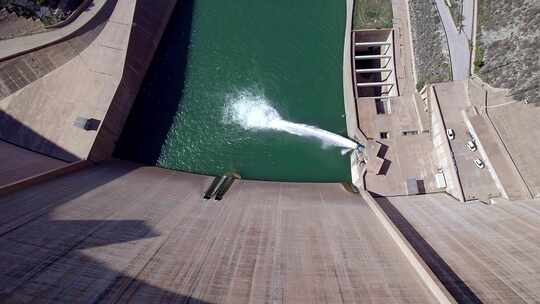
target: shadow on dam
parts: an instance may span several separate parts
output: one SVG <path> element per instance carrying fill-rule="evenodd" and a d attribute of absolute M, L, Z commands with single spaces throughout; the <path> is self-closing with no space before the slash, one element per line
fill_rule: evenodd
<path fill-rule="evenodd" d="M 183 109 L 181 104 L 185 83 L 189 48 L 191 37 L 194 4 L 194 0 L 186 0 L 177 2 L 153 59 L 141 86 L 115 150 L 114 156 L 120 158 L 151 165 L 156 164 L 169 131 L 174 122 L 175 115 Z"/>

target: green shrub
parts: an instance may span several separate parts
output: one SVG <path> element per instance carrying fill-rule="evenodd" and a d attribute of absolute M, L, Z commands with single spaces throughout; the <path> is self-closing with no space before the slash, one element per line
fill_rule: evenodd
<path fill-rule="evenodd" d="M 425 85 L 425 81 L 423 80 L 419 80 L 416 84 L 416 89 L 419 93 L 420 91 Z"/>
<path fill-rule="evenodd" d="M 484 51 L 482 47 L 481 47 L 479 43 L 478 42 L 476 47 L 475 54 L 475 59 L 473 63 L 475 67 L 475 72 L 478 72 L 482 66 L 483 67 L 485 65 L 484 56 Z"/>

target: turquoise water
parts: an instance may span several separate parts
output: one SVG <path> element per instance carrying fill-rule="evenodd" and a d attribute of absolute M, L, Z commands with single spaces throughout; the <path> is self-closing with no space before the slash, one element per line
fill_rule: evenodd
<path fill-rule="evenodd" d="M 316 126 L 340 134 L 346 134 L 346 128 L 343 103 L 342 68 L 343 60 L 343 41 L 345 26 L 345 1 L 313 0 L 246 0 L 224 1 L 194 0 L 192 9 L 184 7 L 192 12 L 189 33 L 169 30 L 180 27 L 177 23 L 185 22 L 185 13 L 175 13 L 163 40 L 140 94 L 137 103 L 153 99 L 177 100 L 178 105 L 174 116 L 161 144 L 157 165 L 172 169 L 214 175 L 235 172 L 247 179 L 332 182 L 350 180 L 349 157 L 341 155 L 339 147 L 324 147 L 316 138 L 304 137 L 274 130 L 246 129 L 225 116 L 230 105 L 239 99 L 263 101 L 275 109 L 284 120 Z M 189 43 L 185 53 L 186 59 L 182 77 L 174 76 L 174 47 L 178 42 L 175 35 L 189 36 Z M 157 143 L 149 143 L 137 148 L 143 150 Z M 137 123 L 137 119 L 131 119 L 127 126 Z M 158 84 L 163 78 L 168 85 Z M 154 136 L 146 130 L 147 137 Z M 159 112 L 159 104 L 153 110 Z M 154 120 L 160 116 L 155 113 Z"/>

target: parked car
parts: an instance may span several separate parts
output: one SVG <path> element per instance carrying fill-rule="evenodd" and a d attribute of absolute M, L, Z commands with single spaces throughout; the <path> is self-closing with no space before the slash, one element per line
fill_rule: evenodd
<path fill-rule="evenodd" d="M 474 141 L 471 140 L 467 142 L 466 145 L 469 150 L 473 152 L 477 150 L 477 147 Z"/>
<path fill-rule="evenodd" d="M 454 140 L 455 138 L 455 133 L 453 129 L 449 128 L 446 130 L 447 134 L 447 135 L 450 140 Z"/>
<path fill-rule="evenodd" d="M 484 162 L 480 159 L 476 158 L 475 160 L 474 158 L 474 162 L 476 166 L 480 169 L 483 169 L 485 166 Z"/>

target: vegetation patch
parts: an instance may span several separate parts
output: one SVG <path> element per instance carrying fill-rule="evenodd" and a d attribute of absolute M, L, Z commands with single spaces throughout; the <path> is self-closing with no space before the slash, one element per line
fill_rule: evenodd
<path fill-rule="evenodd" d="M 452 79 L 450 59 L 447 40 L 445 35 L 443 26 L 437 11 L 435 4 L 430 1 L 420 0 L 409 0 L 409 4 L 412 30 L 415 66 L 417 77 L 417 89 L 421 89 L 426 84 L 449 81 Z"/>
<path fill-rule="evenodd" d="M 0 0 L 0 10 L 5 10 L 9 13 L 13 13 L 20 17 L 27 18 L 38 19 L 45 25 L 52 25 L 65 19 L 81 4 L 83 0 Z"/>
<path fill-rule="evenodd" d="M 475 50 L 475 59 L 473 63 L 474 65 L 474 69 L 475 73 L 479 73 L 481 67 L 482 68 L 483 67 L 485 63 L 484 60 L 484 52 L 483 48 L 479 45 L 478 45 Z"/>
<path fill-rule="evenodd" d="M 366 29 L 372 29 L 393 28 L 393 17 L 391 0 L 356 0 L 354 10 L 353 28 L 357 30 Z"/>
<path fill-rule="evenodd" d="M 510 89 L 513 96 L 518 100 L 540 103 L 540 62 L 538 54 L 540 47 L 540 0 L 500 0 L 496 1 L 486 0 L 479 0 L 477 43 L 476 57 L 474 62 L 476 71 L 481 78 L 492 86 Z"/>

